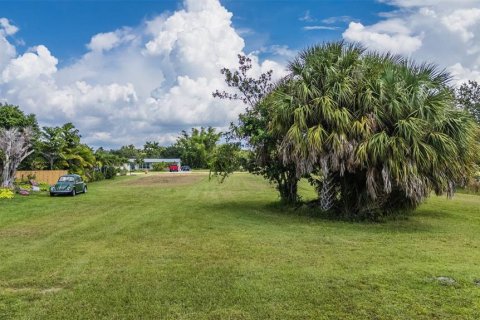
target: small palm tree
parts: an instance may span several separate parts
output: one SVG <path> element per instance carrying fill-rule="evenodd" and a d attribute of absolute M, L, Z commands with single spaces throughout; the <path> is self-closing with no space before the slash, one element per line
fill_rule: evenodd
<path fill-rule="evenodd" d="M 298 177 L 315 173 L 323 179 L 312 179 L 317 185 L 317 190 L 332 190 L 335 203 L 333 209 L 346 215 L 360 216 L 383 213 L 403 208 L 414 208 L 433 191 L 439 194 L 445 193 L 452 195 L 456 184 L 463 181 L 471 169 L 475 153 L 474 139 L 475 125 L 468 115 L 454 108 L 454 97 L 448 84 L 449 74 L 438 70 L 435 66 L 426 64 L 418 65 L 397 56 L 368 52 L 361 45 L 338 42 L 312 47 L 302 52 L 289 66 L 290 73 L 265 100 L 271 108 L 272 118 L 269 125 L 270 132 L 282 140 L 280 149 L 284 164 L 295 164 Z M 333 187 L 322 188 L 323 181 L 333 183 Z"/>

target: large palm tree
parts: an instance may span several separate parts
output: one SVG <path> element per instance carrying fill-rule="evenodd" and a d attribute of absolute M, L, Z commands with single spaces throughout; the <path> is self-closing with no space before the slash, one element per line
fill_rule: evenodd
<path fill-rule="evenodd" d="M 333 199 L 334 209 L 346 215 L 360 216 L 383 213 L 402 208 L 414 208 L 433 191 L 451 195 L 456 184 L 462 181 L 468 175 L 475 154 L 474 139 L 474 123 L 468 115 L 454 108 L 454 99 L 448 83 L 450 75 L 429 64 L 418 65 L 401 57 L 368 52 L 360 45 L 337 42 L 316 46 L 303 51 L 289 66 L 289 74 L 266 99 L 271 109 L 270 131 L 282 140 L 280 149 L 284 163 L 296 165 L 298 176 L 317 174 L 321 179 L 311 179 L 320 191 L 330 190 Z M 332 187 L 322 188 L 327 181 Z"/>

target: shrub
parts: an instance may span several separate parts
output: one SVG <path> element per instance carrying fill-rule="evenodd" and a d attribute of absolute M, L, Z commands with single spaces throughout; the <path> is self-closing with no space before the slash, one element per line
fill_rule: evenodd
<path fill-rule="evenodd" d="M 47 183 L 39 183 L 38 186 L 40 189 L 40 191 L 49 191 L 50 189 L 50 185 Z"/>
<path fill-rule="evenodd" d="M 167 163 L 163 162 L 159 162 L 161 163 L 154 163 L 152 167 L 152 171 L 162 171 L 168 167 Z"/>
<path fill-rule="evenodd" d="M 11 189 L 5 188 L 0 188 L 0 199 L 12 199 L 14 197 L 14 193 Z"/>
<path fill-rule="evenodd" d="M 105 179 L 113 179 L 115 178 L 117 173 L 117 169 L 116 168 L 112 166 L 109 166 L 104 168 L 104 173 Z"/>
<path fill-rule="evenodd" d="M 101 181 L 105 179 L 105 177 L 103 173 L 99 171 L 93 171 L 89 180 L 88 181 L 90 182 Z"/>
<path fill-rule="evenodd" d="M 30 191 L 32 190 L 32 186 L 29 183 L 23 182 L 16 185 L 16 187 L 20 190 L 25 190 Z"/>

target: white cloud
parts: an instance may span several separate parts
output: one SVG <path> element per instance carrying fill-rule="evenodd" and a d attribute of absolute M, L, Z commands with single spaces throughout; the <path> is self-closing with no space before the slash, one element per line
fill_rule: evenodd
<path fill-rule="evenodd" d="M 32 49 L 32 52 L 28 52 L 17 58 L 11 60 L 2 73 L 0 82 L 6 83 L 14 81 L 30 80 L 34 80 L 42 76 L 49 77 L 58 70 L 56 67 L 58 60 L 52 56 L 50 52 L 44 45 L 40 45 Z"/>
<path fill-rule="evenodd" d="M 397 20 L 392 20 L 387 22 L 381 22 L 371 26 L 364 26 L 363 24 L 355 22 L 350 22 L 349 26 L 342 36 L 349 41 L 364 43 L 368 48 L 379 51 L 390 51 L 395 53 L 409 55 L 419 49 L 422 44 L 421 35 L 412 36 L 408 30 Z"/>
<path fill-rule="evenodd" d="M 20 55 L 16 54 L 14 47 L 0 33 L 0 49 L 3 38 L 12 50 L 2 61 L 2 51 L 0 51 L 0 92 L 9 102 L 20 105 L 25 111 L 36 113 L 42 125 L 59 125 L 70 120 L 79 128 L 86 142 L 98 146 L 118 146 L 132 143 L 140 146 L 148 139 L 170 144 L 180 130 L 195 126 L 215 126 L 221 129 L 229 125 L 245 107 L 241 102 L 217 100 L 212 97 L 212 92 L 218 89 L 228 89 L 219 70 L 223 67 L 236 67 L 238 61 L 237 54 L 243 52 L 245 43 L 239 33 L 232 25 L 232 15 L 216 0 L 197 1 L 186 0 L 182 9 L 153 18 L 134 28 L 123 28 L 94 35 L 87 45 L 88 52 L 69 65 L 59 68 L 58 61 L 45 46 L 39 45 Z M 277 79 L 285 73 L 283 65 L 270 59 L 260 62 L 256 54 L 250 54 L 253 64 L 252 75 L 258 75 L 272 68 Z M 292 55 L 287 47 L 277 46 L 269 50 L 276 56 Z"/>
<path fill-rule="evenodd" d="M 480 9 L 473 8 L 469 9 L 463 9 L 455 10 L 452 14 L 444 16 L 441 21 L 449 30 L 455 33 L 458 33 L 464 42 L 466 42 L 474 38 L 475 35 L 471 29 L 471 27 L 478 23 L 480 20 Z"/>
<path fill-rule="evenodd" d="M 16 51 L 15 46 L 8 41 L 6 37 L 15 33 L 18 31 L 18 28 L 14 26 L 10 23 L 8 19 L 4 18 L 0 18 L 0 72 L 10 60 L 12 58 L 16 56 Z"/>
<path fill-rule="evenodd" d="M 335 16 L 323 19 L 322 22 L 328 24 L 332 24 L 340 22 L 343 23 L 348 23 L 353 20 L 353 18 L 349 16 L 345 16 L 345 15 L 343 16 Z"/>
<path fill-rule="evenodd" d="M 136 37 L 131 28 L 123 28 L 113 32 L 101 33 L 97 34 L 92 37 L 90 43 L 86 45 L 91 51 L 98 52 L 108 51 L 121 45 L 134 41 Z"/>
<path fill-rule="evenodd" d="M 335 30 L 339 29 L 339 27 L 325 26 L 320 25 L 317 25 L 313 26 L 306 26 L 302 28 L 307 31 L 316 30 Z"/>
<path fill-rule="evenodd" d="M 120 43 L 120 39 L 116 33 L 114 32 L 110 32 L 106 33 L 102 33 L 98 34 L 93 37 L 92 36 L 91 42 L 86 46 L 93 51 L 107 51 L 113 48 L 119 44 Z"/>
<path fill-rule="evenodd" d="M 394 53 L 407 55 L 419 62 L 432 62 L 452 73 L 454 84 L 471 79 L 478 79 L 480 67 L 480 47 L 479 43 L 480 29 L 480 0 L 441 0 L 383 0 L 394 7 L 392 11 L 381 14 L 382 19 L 378 22 L 371 25 L 366 25 L 359 23 L 351 23 L 343 35 L 346 40 L 358 41 L 373 49 L 381 51 L 389 50 Z"/>
<path fill-rule="evenodd" d="M 309 10 L 308 10 L 307 10 L 302 17 L 299 18 L 299 21 L 308 22 L 312 22 L 316 20 L 311 16 L 311 14 Z"/>
<path fill-rule="evenodd" d="M 5 18 L 0 18 L 0 37 L 1 35 L 5 35 L 9 36 L 14 34 L 19 31 L 18 27 L 15 26 L 11 24 L 9 20 Z"/>
<path fill-rule="evenodd" d="M 460 63 L 456 63 L 448 68 L 448 70 L 452 75 L 454 77 L 454 81 L 459 85 L 468 81 L 469 80 L 480 82 L 480 68 L 476 67 L 472 69 L 470 69 L 461 65 Z"/>

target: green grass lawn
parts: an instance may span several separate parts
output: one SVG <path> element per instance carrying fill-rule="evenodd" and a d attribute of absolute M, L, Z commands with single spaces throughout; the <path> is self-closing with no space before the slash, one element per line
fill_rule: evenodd
<path fill-rule="evenodd" d="M 0 319 L 344 319 L 480 319 L 480 286 L 474 283 L 480 279 L 480 196 L 460 194 L 451 200 L 433 196 L 410 218 L 380 223 L 350 223 L 317 218 L 299 210 L 278 207 L 275 190 L 260 178 L 245 174 L 236 174 L 221 185 L 208 181 L 208 176 L 191 174 L 190 178 L 175 180 L 149 174 L 149 176 L 121 177 L 113 181 L 90 184 L 87 196 L 49 198 L 46 194 L 0 201 Z M 435 277 L 448 276 L 457 282 L 453 285 L 442 284 Z M 305 198 L 312 196 L 311 191 L 304 184 L 301 189 Z"/>

